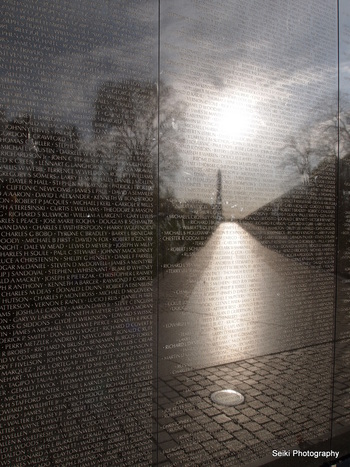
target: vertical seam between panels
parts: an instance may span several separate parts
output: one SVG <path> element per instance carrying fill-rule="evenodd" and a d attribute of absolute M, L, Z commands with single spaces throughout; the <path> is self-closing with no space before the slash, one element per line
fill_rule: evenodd
<path fill-rule="evenodd" d="M 159 328 L 159 258 L 160 236 L 159 211 L 160 203 L 160 186 L 159 182 L 160 174 L 159 168 L 160 156 L 160 149 L 159 147 L 160 143 L 159 139 L 160 133 L 160 10 L 161 0 L 158 0 L 158 18 L 157 16 L 158 28 L 157 55 L 157 181 L 156 179 L 157 186 L 157 190 L 156 194 L 157 198 L 156 203 L 156 220 L 157 224 L 156 229 L 156 242 L 157 242 L 155 254 L 157 255 L 156 262 L 157 285 L 156 300 L 156 354 L 154 358 L 156 366 L 156 380 L 155 384 L 156 390 L 156 412 L 155 410 L 156 416 L 155 426 L 156 432 L 156 462 L 158 466 L 159 454 L 159 431 L 158 427 L 159 413 Z"/>
<path fill-rule="evenodd" d="M 338 262 L 339 240 L 339 210 L 340 188 L 340 67 L 339 69 L 340 61 L 340 54 L 339 49 L 340 39 L 339 16 L 339 0 L 336 1 L 337 14 L 337 148 L 335 166 L 335 243 L 334 248 L 335 252 L 334 279 L 334 300 L 333 323 L 333 365 L 332 384 L 331 393 L 332 393 L 331 408 L 330 446 L 332 446 L 333 442 L 335 394 L 335 382 L 336 360 L 337 315 L 338 299 Z"/>

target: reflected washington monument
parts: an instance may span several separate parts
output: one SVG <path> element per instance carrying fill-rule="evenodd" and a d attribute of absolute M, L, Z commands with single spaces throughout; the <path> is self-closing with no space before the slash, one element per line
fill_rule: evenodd
<path fill-rule="evenodd" d="M 222 204 L 222 177 L 221 170 L 218 170 L 217 175 L 216 197 L 215 207 L 216 211 L 216 221 L 219 222 L 223 219 Z"/>

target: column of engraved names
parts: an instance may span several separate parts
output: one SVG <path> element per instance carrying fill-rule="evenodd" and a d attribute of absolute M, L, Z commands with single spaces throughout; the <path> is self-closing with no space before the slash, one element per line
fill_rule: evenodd
<path fill-rule="evenodd" d="M 106 11 L 87 1 L 83 10 L 74 2 L 67 7 L 66 17 L 57 5 L 20 5 L 6 4 L 5 24 L 9 39 L 4 54 L 9 66 L 6 81 L 8 96 L 1 118 L 1 203 L 2 259 L 1 282 L 3 287 L 1 364 L 3 381 L 1 450 L 3 463 L 35 463 L 43 465 L 83 461 L 87 465 L 96 465 L 103 459 L 109 462 L 141 463 L 150 458 L 151 400 L 151 344 L 152 296 L 151 292 L 153 235 L 152 214 L 153 167 L 140 154 L 126 153 L 118 136 L 111 140 L 116 131 L 116 122 L 105 122 L 102 134 L 93 133 L 98 117 L 97 101 L 106 81 L 123 82 L 136 94 L 151 81 L 153 52 L 150 48 L 153 12 L 150 8 L 136 7 L 130 20 L 134 28 L 120 18 L 120 5 L 112 11 Z M 137 34 L 147 36 L 140 46 L 137 64 L 130 64 L 128 46 Z M 117 63 L 107 44 L 127 52 Z M 106 98 L 110 114 L 117 105 L 125 112 L 123 103 Z M 119 169 L 133 165 L 138 176 L 129 177 Z M 17 65 L 21 61 L 26 67 L 26 74 L 21 74 Z M 150 21 L 146 24 L 138 20 L 140 13 Z M 135 113 L 143 111 L 136 106 Z"/>

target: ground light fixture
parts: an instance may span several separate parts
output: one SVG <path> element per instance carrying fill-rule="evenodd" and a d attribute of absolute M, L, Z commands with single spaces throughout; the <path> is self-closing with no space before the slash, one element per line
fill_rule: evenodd
<path fill-rule="evenodd" d="M 220 405 L 229 406 L 235 406 L 243 403 L 245 399 L 244 400 L 244 396 L 240 393 L 234 390 L 230 389 L 223 389 L 225 390 L 220 390 L 215 392 L 211 394 L 211 400 L 215 403 Z"/>

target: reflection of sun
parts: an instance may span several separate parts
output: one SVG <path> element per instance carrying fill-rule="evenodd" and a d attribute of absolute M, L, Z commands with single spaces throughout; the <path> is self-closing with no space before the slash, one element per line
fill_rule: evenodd
<path fill-rule="evenodd" d="M 219 138 L 234 141 L 238 141 L 246 137 L 254 131 L 255 115 L 254 104 L 251 99 L 236 98 L 227 100 L 221 102 L 218 107 L 218 111 L 212 122 L 216 129 L 216 132 Z"/>

